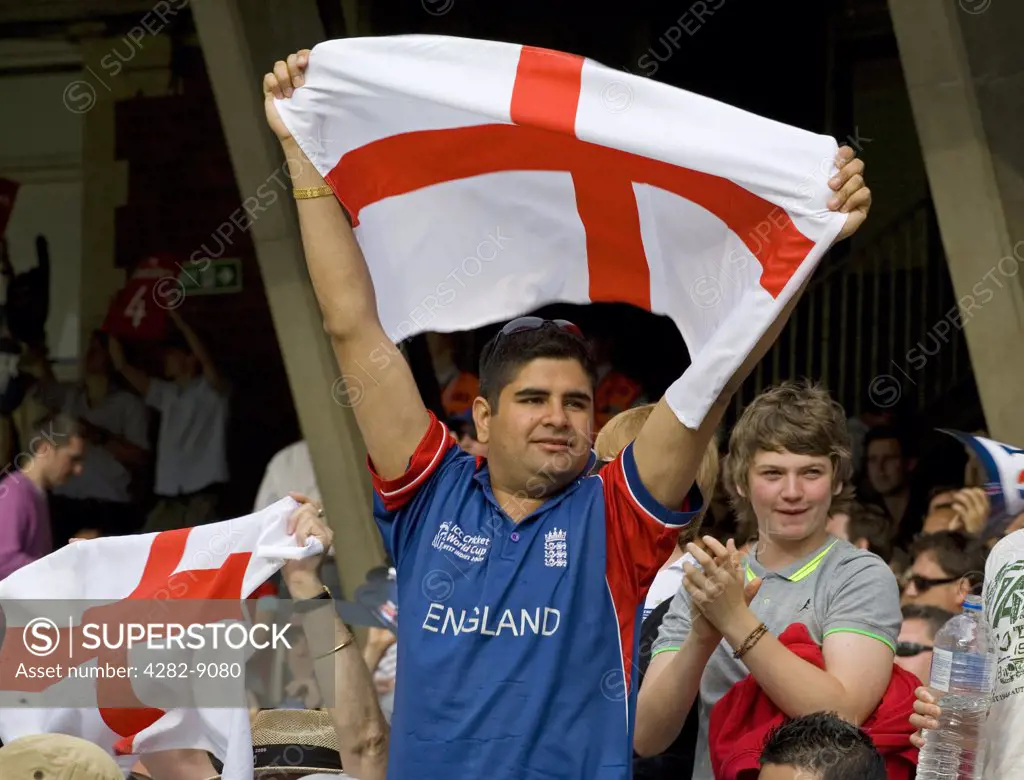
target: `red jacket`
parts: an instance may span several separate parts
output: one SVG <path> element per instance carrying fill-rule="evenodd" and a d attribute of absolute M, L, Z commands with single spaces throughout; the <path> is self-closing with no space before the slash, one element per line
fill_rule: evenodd
<path fill-rule="evenodd" d="M 751 675 L 732 687 L 712 709 L 709 722 L 709 742 L 712 765 L 716 780 L 751 780 L 759 774 L 759 758 L 770 730 L 786 721 L 786 717 L 760 688 Z M 894 665 L 891 681 L 878 707 L 862 726 L 885 760 L 889 780 L 915 780 L 918 750 L 910 744 L 909 739 L 914 730 L 909 721 L 915 699 L 914 691 L 920 684 L 915 676 Z M 788 627 L 779 638 L 788 649 L 823 670 L 824 664 L 821 648 L 813 641 L 804 625 L 798 623 Z"/>

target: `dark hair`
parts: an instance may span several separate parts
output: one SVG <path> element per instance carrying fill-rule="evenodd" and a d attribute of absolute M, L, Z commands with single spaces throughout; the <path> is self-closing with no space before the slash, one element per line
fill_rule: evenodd
<path fill-rule="evenodd" d="M 893 552 L 893 525 L 891 521 L 881 508 L 874 505 L 853 504 L 850 508 L 847 536 L 851 544 L 862 538 L 868 540 L 868 550 L 887 562 L 891 559 Z"/>
<path fill-rule="evenodd" d="M 938 607 L 930 605 L 912 604 L 902 606 L 902 616 L 904 621 L 916 619 L 926 622 L 933 637 L 947 622 L 956 615 Z"/>
<path fill-rule="evenodd" d="M 493 413 L 497 412 L 500 393 L 508 385 L 523 366 L 534 360 L 543 358 L 573 360 L 579 362 L 588 376 L 592 387 L 596 384 L 596 368 L 590 345 L 583 339 L 552 324 L 540 328 L 503 335 L 499 334 L 486 343 L 482 351 L 479 369 L 480 384 L 479 393 L 489 402 Z"/>
<path fill-rule="evenodd" d="M 913 560 L 925 552 L 931 552 L 940 568 L 951 577 L 961 577 L 972 574 L 971 585 L 981 581 L 987 556 L 987 549 L 978 539 L 959 531 L 940 531 L 919 536 L 911 546 L 910 555 Z"/>
<path fill-rule="evenodd" d="M 836 714 L 820 712 L 790 720 L 771 731 L 760 756 L 760 764 L 785 765 L 817 774 L 821 780 L 886 780 L 887 776 L 885 762 L 869 737 L 857 727 L 840 719 Z"/>
<path fill-rule="evenodd" d="M 894 426 L 879 426 L 869 429 L 864 437 L 862 451 L 866 458 L 870 444 L 876 441 L 895 440 L 899 443 L 902 458 L 906 460 L 911 457 L 911 445 L 904 431 Z"/>

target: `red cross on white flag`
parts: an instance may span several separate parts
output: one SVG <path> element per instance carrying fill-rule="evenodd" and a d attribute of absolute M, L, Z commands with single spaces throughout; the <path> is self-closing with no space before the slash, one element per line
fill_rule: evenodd
<path fill-rule="evenodd" d="M 0 736 L 5 744 L 21 736 L 45 733 L 68 733 L 100 745 L 129 768 L 139 755 L 168 749 L 193 748 L 207 750 L 225 762 L 224 780 L 248 780 L 253 772 L 248 708 L 183 707 L 166 711 L 150 704 L 142 692 L 160 685 L 211 685 L 210 680 L 157 680 L 143 671 L 125 647 L 82 652 L 81 625 L 130 620 L 141 608 L 152 623 L 154 604 L 167 604 L 165 621 L 192 623 L 182 615 L 201 614 L 205 624 L 244 619 L 241 602 L 282 567 L 285 557 L 298 558 L 322 553 L 319 541 L 300 548 L 285 532 L 287 518 L 298 505 L 288 497 L 259 512 L 241 518 L 183 530 L 77 542 L 14 572 L 0 583 L 0 599 L 7 623 L 0 655 Z M 26 627 L 35 612 L 50 614 L 56 602 L 63 602 L 70 613 L 80 604 L 82 613 L 67 629 L 62 619 L 50 638 L 61 653 L 43 656 L 29 648 Z M 78 670 L 96 666 L 137 669 L 132 678 L 101 678 L 86 681 Z M 55 676 L 39 679 L 17 673 L 23 662 L 56 671 Z M 84 685 L 93 707 L 47 706 L 47 702 L 80 701 Z M 66 649 L 74 663 L 59 663 Z M 87 606 L 89 602 L 103 602 L 106 606 Z"/>
<path fill-rule="evenodd" d="M 691 367 L 668 391 L 668 399 L 681 421 L 694 427 L 792 294 L 809 275 L 844 224 L 845 216 L 826 209 L 838 146 L 834 140 L 764 119 L 724 104 L 568 54 L 512 44 L 432 36 L 334 40 L 313 48 L 304 85 L 276 105 L 285 124 L 349 211 L 374 281 L 382 325 L 395 342 L 421 332 L 463 330 L 514 317 L 550 302 L 625 302 L 672 318 L 690 349 Z"/>

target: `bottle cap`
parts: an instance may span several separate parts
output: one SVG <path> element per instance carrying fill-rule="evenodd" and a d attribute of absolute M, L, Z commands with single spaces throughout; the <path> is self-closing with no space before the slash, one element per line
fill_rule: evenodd
<path fill-rule="evenodd" d="M 963 608 L 966 610 L 981 611 L 983 607 L 982 597 L 974 594 L 970 594 L 964 597 Z"/>

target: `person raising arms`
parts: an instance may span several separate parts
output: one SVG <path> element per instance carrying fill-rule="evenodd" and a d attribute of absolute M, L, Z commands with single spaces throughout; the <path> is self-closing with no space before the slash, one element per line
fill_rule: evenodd
<path fill-rule="evenodd" d="M 380 323 L 372 278 L 343 209 L 282 121 L 275 104 L 302 88 L 310 53 L 306 49 L 276 63 L 263 82 L 267 119 L 288 157 L 308 271 L 341 374 L 361 381 L 365 389 L 353 412 L 368 452 L 375 493 L 374 514 L 396 568 L 401 612 L 389 776 L 431 779 L 485 775 L 495 780 L 538 780 L 551 777 L 608 780 L 629 776 L 633 695 L 630 680 L 637 610 L 656 572 L 703 503 L 698 490 L 691 491 L 700 461 L 734 391 L 778 336 L 799 296 L 795 296 L 742 365 L 697 430 L 684 427 L 663 398 L 637 437 L 597 478 L 588 478 L 594 415 L 594 364 L 587 342 L 573 323 L 526 317 L 511 321 L 485 346 L 480 363 L 480 394 L 472 404 L 478 439 L 489 448 L 486 461 L 461 452 L 442 423 L 425 408 L 408 365 L 395 349 L 386 361 L 370 359 L 391 342 Z M 863 164 L 845 147 L 836 162 L 834 209 L 849 214 L 839 238 L 850 236 L 865 219 L 872 199 L 862 177 Z"/>

